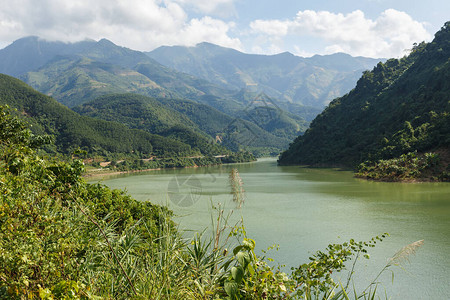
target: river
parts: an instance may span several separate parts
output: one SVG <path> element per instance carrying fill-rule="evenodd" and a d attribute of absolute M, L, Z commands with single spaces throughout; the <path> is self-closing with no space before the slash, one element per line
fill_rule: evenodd
<path fill-rule="evenodd" d="M 390 272 L 386 272 L 381 278 L 382 284 L 379 289 L 386 290 L 390 299 L 450 299 L 450 183 L 393 183 L 373 182 L 354 178 L 351 172 L 332 169 L 313 169 L 294 166 L 277 166 L 275 159 L 262 159 L 252 163 L 169 170 L 163 170 L 106 177 L 101 182 L 110 187 L 125 189 L 135 198 L 169 206 L 177 215 L 176 219 L 181 228 L 199 231 L 211 226 L 211 203 L 224 205 L 228 212 L 232 210 L 235 217 L 242 215 L 248 236 L 256 240 L 258 250 L 264 249 L 273 244 L 279 244 L 279 251 L 269 251 L 269 255 L 287 271 L 292 267 L 308 261 L 308 257 L 317 250 L 324 250 L 329 243 L 342 243 L 352 238 L 356 240 L 368 240 L 387 231 L 391 235 L 370 251 L 371 259 L 358 261 L 355 285 L 358 290 L 364 289 L 384 266 L 389 258 L 404 246 L 423 238 L 425 244 L 400 267 L 393 267 L 394 281 Z M 231 199 L 228 177 L 231 168 L 237 168 L 244 183 L 245 202 L 241 210 L 236 209 Z"/>

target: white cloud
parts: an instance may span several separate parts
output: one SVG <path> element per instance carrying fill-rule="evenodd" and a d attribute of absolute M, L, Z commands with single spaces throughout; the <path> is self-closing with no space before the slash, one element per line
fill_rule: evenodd
<path fill-rule="evenodd" d="M 68 0 L 42 0 L 38 2 L 31 0 L 22 0 L 18 1 L 0 0 L 0 41 L 12 41 L 18 38 L 29 35 L 36 35 L 49 40 L 78 41 L 87 38 L 99 39 L 106 38 L 118 44 L 139 50 L 150 50 L 161 45 L 192 45 L 205 41 L 228 47 L 240 49 L 242 44 L 239 39 L 230 37 L 229 33 L 235 24 L 208 17 L 196 18 L 190 18 L 181 5 L 183 1 L 198 2 L 199 6 L 203 1 L 185 0 L 179 1 L 145 0 L 80 0 L 76 1 Z M 216 4 L 232 2 L 229 0 L 216 0 Z M 205 5 L 205 9 L 213 9 L 214 5 L 209 8 Z"/>
<path fill-rule="evenodd" d="M 215 15 L 223 17 L 228 17 L 236 14 L 236 11 L 234 5 L 235 0 L 172 0 L 178 3 L 188 7 L 192 7 L 195 11 L 206 14 L 211 15 Z"/>
<path fill-rule="evenodd" d="M 404 55 L 406 49 L 410 49 L 413 43 L 430 40 L 432 36 L 426 31 L 424 24 L 414 20 L 406 13 L 392 9 L 386 9 L 376 20 L 367 19 L 362 11 L 357 10 L 345 15 L 324 11 L 315 11 L 307 10 L 298 12 L 295 18 L 288 20 L 257 20 L 249 24 L 254 33 L 271 37 L 276 37 L 285 39 L 295 37 L 300 41 L 299 37 L 312 37 L 321 39 L 326 45 L 325 53 L 344 52 L 354 55 L 374 57 L 398 57 Z M 297 45 L 297 51 L 301 49 Z"/>

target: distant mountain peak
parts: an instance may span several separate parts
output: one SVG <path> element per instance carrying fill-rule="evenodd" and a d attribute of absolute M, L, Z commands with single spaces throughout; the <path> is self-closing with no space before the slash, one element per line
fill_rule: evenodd
<path fill-rule="evenodd" d="M 316 57 L 352 57 L 352 56 L 346 53 L 342 52 L 335 52 L 337 53 L 327 54 L 322 55 L 320 54 L 316 54 L 312 56 L 313 58 Z"/>
<path fill-rule="evenodd" d="M 211 47 L 224 48 L 220 46 L 209 42 L 201 42 L 199 43 L 198 44 L 197 42 L 196 47 Z"/>
<path fill-rule="evenodd" d="M 111 41 L 105 38 L 103 38 L 101 39 L 96 43 L 103 45 L 116 46 L 118 45 L 115 44 Z"/>
<path fill-rule="evenodd" d="M 274 55 L 274 56 L 283 57 L 292 57 L 297 56 L 287 51 L 284 52 L 282 52 Z"/>

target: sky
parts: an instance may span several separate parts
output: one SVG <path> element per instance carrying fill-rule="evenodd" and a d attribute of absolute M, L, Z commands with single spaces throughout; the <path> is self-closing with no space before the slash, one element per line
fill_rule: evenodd
<path fill-rule="evenodd" d="M 257 0 L 0 0 L 0 50 L 21 37 L 33 35 L 48 40 L 74 42 L 89 39 L 99 40 L 105 37 L 118 45 L 141 51 L 150 51 L 162 45 L 194 46 L 204 41 L 254 54 L 275 54 L 287 51 L 300 56 L 322 55 L 343 52 L 352 55 L 379 58 L 403 57 L 416 42 L 431 41 L 434 35 L 450 18 L 450 0 L 436 0 L 277 0 L 273 1 Z"/>

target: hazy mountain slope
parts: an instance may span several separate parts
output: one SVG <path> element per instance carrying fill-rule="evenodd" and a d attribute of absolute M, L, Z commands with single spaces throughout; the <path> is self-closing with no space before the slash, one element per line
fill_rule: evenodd
<path fill-rule="evenodd" d="M 281 150 L 288 145 L 289 139 L 283 134 L 278 136 L 273 131 L 263 129 L 262 122 L 258 122 L 258 115 L 251 121 L 242 118 L 232 117 L 206 105 L 187 100 L 161 99 L 157 99 L 166 105 L 184 114 L 200 127 L 201 130 L 213 136 L 219 137 L 223 142 L 223 144 L 228 146 L 232 149 L 238 149 L 243 146 L 254 147 L 269 147 L 276 148 Z M 280 119 L 280 115 L 273 115 L 274 122 Z M 284 127 L 285 131 L 290 127 Z M 291 126 L 298 126 L 296 124 Z"/>
<path fill-rule="evenodd" d="M 281 100 L 293 102 L 316 107 L 322 107 L 332 99 L 345 93 L 352 88 L 362 71 L 373 67 L 380 60 L 358 57 L 352 57 L 343 53 L 326 56 L 315 56 L 311 58 L 304 58 L 295 56 L 289 53 L 283 53 L 276 55 L 255 55 L 242 53 L 238 51 L 207 43 L 202 43 L 194 47 L 164 46 L 147 53 L 151 57 L 164 65 L 189 74 L 205 79 L 229 89 L 239 89 L 251 87 Z"/>
<path fill-rule="evenodd" d="M 66 43 L 41 40 L 37 37 L 29 37 L 18 40 L 0 51 L 0 71 L 11 76 L 19 77 L 43 93 L 50 94 L 59 101 L 72 106 L 92 99 L 99 95 L 107 93 L 113 87 L 110 92 L 138 92 L 142 94 L 152 96 L 156 95 L 168 97 L 175 95 L 179 97 L 199 97 L 206 94 L 211 94 L 223 97 L 234 93 L 212 84 L 206 80 L 197 78 L 171 69 L 162 65 L 141 52 L 118 46 L 104 38 L 98 42 L 89 41 L 74 43 Z M 103 73 L 110 72 L 114 78 L 118 69 L 123 77 L 109 80 L 108 76 L 99 76 L 105 81 L 99 80 L 97 70 L 81 71 L 88 82 L 92 80 L 92 84 L 87 86 L 88 91 L 80 94 L 77 101 L 75 98 L 80 90 L 72 90 L 72 86 L 66 86 L 63 81 L 78 83 L 74 78 L 77 74 L 61 74 L 61 72 L 71 71 L 70 68 L 81 62 L 85 63 L 83 68 L 87 68 L 87 62 L 91 62 L 93 68 L 97 68 L 99 64 Z M 139 78 L 136 73 L 140 73 L 148 79 Z M 135 78 L 128 78 L 124 76 L 127 72 Z M 130 86 L 133 81 L 137 81 L 135 86 Z M 48 79 L 49 84 L 43 84 Z"/>
<path fill-rule="evenodd" d="M 20 77 L 23 80 L 39 91 L 55 98 L 60 102 L 70 107 L 75 106 L 93 99 L 101 95 L 115 93 L 132 92 L 156 96 L 160 96 L 165 95 L 169 96 L 173 94 L 138 72 L 116 65 L 95 61 L 88 58 L 70 57 L 59 57 L 53 60 L 35 72 L 29 72 Z"/>
<path fill-rule="evenodd" d="M 55 148 L 46 150 L 68 153 L 79 147 L 86 150 L 92 154 L 99 154 L 118 153 L 129 154 L 138 152 L 142 153 L 165 154 L 171 153 L 186 154 L 192 153 L 190 146 L 181 142 L 145 132 L 140 130 L 132 130 L 121 124 L 81 116 L 55 100 L 36 91 L 21 81 L 6 75 L 0 74 L 0 104 L 6 104 L 17 109 L 20 114 L 25 117 L 32 126 L 33 131 L 39 134 L 47 133 L 55 137 Z"/>
<path fill-rule="evenodd" d="M 380 63 L 370 72 L 365 72 L 351 92 L 343 97 L 335 99 L 311 124 L 310 128 L 304 135 L 297 138 L 287 151 L 282 154 L 279 160 L 281 164 L 327 164 L 354 165 L 365 160 L 389 159 L 411 151 L 424 152 L 442 147 L 448 149 L 450 142 L 450 21 L 436 35 L 432 43 L 417 45 L 409 56 L 399 60 L 393 59 Z"/>
<path fill-rule="evenodd" d="M 32 36 L 19 39 L 14 42 L 10 45 L 0 50 L 0 72 L 12 76 L 17 77 L 27 72 L 38 69 L 59 55 L 71 55 L 91 47 L 96 42 L 92 41 L 87 41 L 76 43 L 51 42 L 40 39 L 39 37 Z"/>

